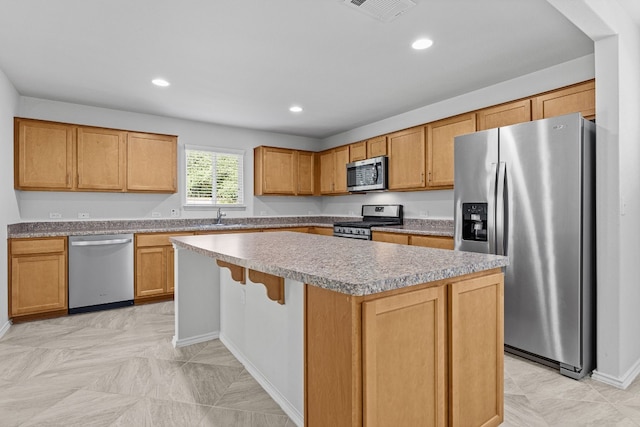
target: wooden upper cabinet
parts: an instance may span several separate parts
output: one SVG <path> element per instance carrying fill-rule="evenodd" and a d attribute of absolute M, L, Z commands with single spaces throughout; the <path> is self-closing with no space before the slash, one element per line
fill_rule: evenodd
<path fill-rule="evenodd" d="M 538 96 L 534 98 L 533 118 L 534 120 L 552 117 L 576 112 L 580 112 L 586 119 L 593 119 L 595 116 L 595 80 L 586 82 Z"/>
<path fill-rule="evenodd" d="M 254 149 L 254 160 L 255 164 L 254 177 L 254 194 L 259 195 L 273 194 L 288 195 L 294 195 L 296 192 L 296 181 L 297 159 L 295 150 L 280 148 L 260 146 Z"/>
<path fill-rule="evenodd" d="M 350 162 L 352 162 L 367 159 L 367 142 L 365 141 L 356 143 L 350 144 Z"/>
<path fill-rule="evenodd" d="M 126 179 L 125 161 L 126 151 L 126 132 L 116 130 L 99 128 L 79 127 L 77 131 L 77 189 L 88 190 L 124 191 Z"/>
<path fill-rule="evenodd" d="M 387 155 L 387 136 L 378 136 L 378 137 L 367 140 L 367 157 L 372 158 Z"/>
<path fill-rule="evenodd" d="M 315 155 L 313 152 L 303 151 L 297 151 L 297 190 L 296 194 L 301 195 L 313 195 L 315 190 Z"/>
<path fill-rule="evenodd" d="M 428 187 L 452 187 L 454 182 L 454 137 L 476 131 L 476 118 L 475 113 L 469 113 L 431 123 L 426 126 L 427 130 L 428 175 Z"/>
<path fill-rule="evenodd" d="M 320 190 L 321 194 L 334 194 L 347 193 L 346 176 L 346 164 L 349 163 L 349 145 L 328 150 L 320 153 Z"/>
<path fill-rule="evenodd" d="M 402 189 L 425 188 L 426 156 L 426 148 L 424 126 L 412 128 L 387 135 L 389 163 L 388 165 L 389 171 L 389 190 Z"/>
<path fill-rule="evenodd" d="M 127 136 L 127 190 L 137 192 L 152 192 L 173 193 L 177 192 L 177 137 L 173 136 L 130 132 Z"/>
<path fill-rule="evenodd" d="M 484 109 L 477 112 L 477 131 L 495 128 L 531 121 L 531 99 L 526 99 L 496 106 Z"/>
<path fill-rule="evenodd" d="M 71 125 L 44 121 L 15 118 L 14 123 L 14 188 L 22 190 L 56 190 L 61 191 L 73 189 L 74 165 L 75 127 Z"/>

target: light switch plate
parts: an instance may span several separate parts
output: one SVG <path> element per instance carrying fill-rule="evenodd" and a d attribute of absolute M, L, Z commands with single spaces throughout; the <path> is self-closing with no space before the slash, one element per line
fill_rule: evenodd
<path fill-rule="evenodd" d="M 170 212 L 171 216 L 172 217 L 179 217 L 179 210 L 174 208 L 173 210 L 172 208 Z"/>
<path fill-rule="evenodd" d="M 151 216 L 155 218 L 161 217 L 161 213 L 159 212 L 152 212 L 152 215 Z"/>
<path fill-rule="evenodd" d="M 56 212 L 50 212 L 49 214 L 49 218 L 52 219 L 58 219 L 62 218 L 62 215 L 60 213 Z"/>

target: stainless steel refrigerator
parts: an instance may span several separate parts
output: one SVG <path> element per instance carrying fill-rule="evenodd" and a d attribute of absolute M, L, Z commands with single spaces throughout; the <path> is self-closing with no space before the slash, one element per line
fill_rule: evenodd
<path fill-rule="evenodd" d="M 504 310 L 505 350 L 559 368 L 562 374 L 578 379 L 591 372 L 595 365 L 595 125 L 576 114 L 561 116 L 463 135 L 455 138 L 455 175 L 454 188 L 455 246 L 457 250 L 507 255 L 511 262 L 505 271 Z"/>

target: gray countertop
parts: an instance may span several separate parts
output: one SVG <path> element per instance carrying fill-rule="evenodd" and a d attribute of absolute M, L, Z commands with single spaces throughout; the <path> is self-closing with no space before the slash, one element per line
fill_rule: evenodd
<path fill-rule="evenodd" d="M 116 220 L 65 221 L 24 222 L 8 225 L 7 230 L 8 238 L 26 238 L 80 235 L 138 233 L 163 232 L 186 232 L 220 230 L 247 230 L 259 228 L 316 227 L 332 227 L 333 222 L 361 220 L 361 217 L 325 216 L 284 216 L 280 217 L 261 217 L 231 218 L 223 220 L 224 226 L 216 226 L 213 219 L 208 218 L 198 219 L 162 219 Z M 442 236 L 453 236 L 453 222 L 449 220 L 425 219 L 417 219 L 405 218 L 404 226 L 390 227 L 375 227 L 373 231 L 383 231 L 400 233 Z"/>
<path fill-rule="evenodd" d="M 507 266 L 508 257 L 499 256 L 353 239 L 338 239 L 327 236 L 288 232 L 275 233 L 249 233 L 189 236 L 171 238 L 175 245 L 210 257 L 248 268 L 354 296 L 368 295 L 405 287 Z"/>

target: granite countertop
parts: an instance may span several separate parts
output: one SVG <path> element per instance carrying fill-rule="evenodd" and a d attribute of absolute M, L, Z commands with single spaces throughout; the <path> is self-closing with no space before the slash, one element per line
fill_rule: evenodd
<path fill-rule="evenodd" d="M 59 221 L 26 222 L 7 225 L 7 231 L 8 238 L 26 238 L 80 235 L 113 234 L 156 232 L 181 232 L 223 230 L 240 230 L 261 228 L 314 227 L 332 227 L 334 222 L 362 220 L 361 216 L 282 216 L 280 217 L 263 217 L 229 218 L 223 220 L 224 227 L 215 225 L 215 220 L 210 218 L 192 219 L 157 219 L 123 220 Z M 379 231 L 440 236 L 453 236 L 453 221 L 449 220 L 425 219 L 417 219 L 405 218 L 404 226 L 388 227 L 374 227 L 373 231 Z"/>
<path fill-rule="evenodd" d="M 177 247 L 188 249 L 206 256 L 248 268 L 339 292 L 356 296 L 367 295 L 501 267 L 508 266 L 508 258 L 502 256 L 438 249 L 354 239 L 338 239 L 328 236 L 289 232 L 275 233 L 245 233 L 175 237 L 171 239 Z"/>

